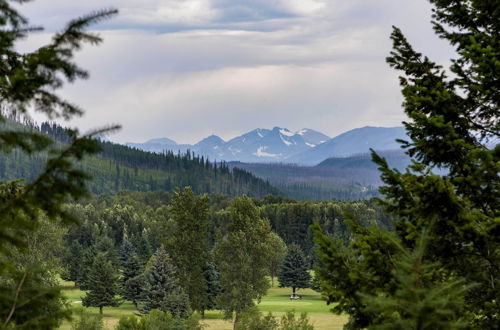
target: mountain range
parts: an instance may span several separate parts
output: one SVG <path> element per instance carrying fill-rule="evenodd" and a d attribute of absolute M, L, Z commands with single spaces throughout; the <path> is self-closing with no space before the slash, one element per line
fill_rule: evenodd
<path fill-rule="evenodd" d="M 126 143 L 127 146 L 133 147 L 141 150 L 160 153 L 165 151 L 184 152 L 190 150 L 196 154 L 207 157 L 211 160 L 236 161 L 250 163 L 291 163 L 303 165 L 315 165 L 331 157 L 346 157 L 369 152 L 370 148 L 380 151 L 399 149 L 399 145 L 395 139 L 404 139 L 406 135 L 403 127 L 365 127 L 354 129 L 332 138 L 320 132 L 310 129 L 303 129 L 293 132 L 285 128 L 275 127 L 271 129 L 256 129 L 227 141 L 215 135 L 210 136 L 193 145 L 185 144 L 179 144 L 168 138 L 153 139 L 143 143 Z"/>

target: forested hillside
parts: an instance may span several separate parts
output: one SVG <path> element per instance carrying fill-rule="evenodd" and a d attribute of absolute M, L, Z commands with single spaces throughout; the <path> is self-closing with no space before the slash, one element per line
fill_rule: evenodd
<path fill-rule="evenodd" d="M 105 141 L 100 142 L 101 152 L 96 156 L 91 156 L 84 159 L 79 166 L 93 177 L 87 186 L 92 193 L 114 193 L 123 189 L 142 191 L 153 191 L 157 190 L 172 191 L 177 187 L 191 186 L 196 193 L 217 193 L 235 196 L 246 194 L 250 196 L 262 197 L 268 194 L 276 194 L 280 192 L 268 183 L 244 170 L 235 168 L 231 169 L 224 163 L 212 163 L 203 157 L 199 157 L 189 152 L 182 154 L 176 154 L 169 152 L 163 154 L 151 153 Z M 29 182 L 39 174 L 47 159 L 47 153 L 28 155 L 16 150 L 9 154 L 0 154 L 0 180 L 12 180 L 22 178 Z M 67 130 L 55 124 L 44 123 L 39 126 L 24 122 L 24 127 L 17 123 L 3 124 L 8 125 L 12 128 L 36 130 L 53 138 L 61 143 L 67 143 L 69 139 Z"/>

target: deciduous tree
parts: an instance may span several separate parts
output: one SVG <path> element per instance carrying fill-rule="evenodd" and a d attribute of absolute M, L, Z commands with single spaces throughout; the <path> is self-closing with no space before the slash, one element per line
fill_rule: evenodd
<path fill-rule="evenodd" d="M 259 211 L 250 198 L 244 196 L 233 201 L 229 209 L 230 221 L 219 233 L 215 248 L 215 259 L 219 269 L 222 292 L 218 300 L 218 306 L 224 311 L 226 318 L 231 318 L 235 313 L 235 327 L 239 321 L 241 313 L 250 307 L 254 306 L 254 299 L 258 300 L 266 294 L 269 284 L 267 277 L 269 273 L 268 267 L 270 255 L 269 238 L 271 229 L 268 221 L 259 217 Z"/>
<path fill-rule="evenodd" d="M 186 187 L 183 192 L 175 191 L 169 211 L 173 224 L 168 243 L 168 249 L 172 257 L 173 262 L 178 271 L 179 284 L 183 287 L 188 296 L 193 310 L 199 311 L 203 314 L 204 308 L 205 293 L 207 289 L 207 285 L 204 275 L 204 270 L 209 259 L 209 244 L 208 207 L 208 196 L 196 196 L 190 187 Z"/>

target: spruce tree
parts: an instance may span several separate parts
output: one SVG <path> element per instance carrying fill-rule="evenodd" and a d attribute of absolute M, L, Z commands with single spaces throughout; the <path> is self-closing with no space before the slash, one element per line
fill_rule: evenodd
<path fill-rule="evenodd" d="M 130 241 L 126 238 L 124 238 L 123 241 L 122 245 L 119 252 L 119 259 L 122 266 L 123 267 L 124 265 L 130 257 L 132 255 L 136 254 L 135 248 L 134 247 Z"/>
<path fill-rule="evenodd" d="M 206 284 L 206 290 L 204 293 L 203 307 L 202 309 L 203 311 L 208 310 L 217 309 L 217 299 L 221 292 L 220 278 L 220 274 L 214 262 L 208 262 L 204 269 L 204 276 Z"/>
<path fill-rule="evenodd" d="M 308 288 L 310 285 L 311 277 L 308 271 L 307 263 L 304 255 L 302 251 L 299 246 L 295 245 L 291 245 L 288 249 L 287 255 L 286 255 L 278 276 L 279 282 L 279 287 L 292 287 L 292 292 L 295 297 L 297 287 L 298 288 Z"/>
<path fill-rule="evenodd" d="M 137 307 L 142 291 L 141 292 L 142 282 L 142 276 L 143 268 L 136 254 L 132 253 L 124 263 L 122 267 L 122 275 L 120 279 L 121 285 L 121 294 L 124 299 L 129 300 Z"/>
<path fill-rule="evenodd" d="M 82 305 L 86 307 L 98 307 L 101 315 L 104 307 L 107 306 L 115 307 L 119 306 L 121 302 L 116 298 L 119 293 L 119 289 L 118 274 L 113 266 L 105 254 L 101 253 L 95 257 L 94 262 L 88 276 L 88 286 L 89 292 L 82 298 Z"/>
<path fill-rule="evenodd" d="M 177 271 L 170 257 L 162 245 L 152 257 L 151 264 L 144 274 L 144 286 L 141 300 L 142 304 L 141 312 L 148 313 L 153 309 L 157 309 L 177 315 L 181 314 L 184 315 L 184 310 L 189 309 L 189 300 L 179 285 L 179 281 L 177 277 Z M 172 305 L 166 300 L 172 299 L 176 302 Z"/>

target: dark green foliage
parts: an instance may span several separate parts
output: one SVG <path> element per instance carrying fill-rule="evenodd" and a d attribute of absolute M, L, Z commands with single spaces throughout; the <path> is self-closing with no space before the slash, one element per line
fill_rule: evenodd
<path fill-rule="evenodd" d="M 89 290 L 89 277 L 90 271 L 93 265 L 95 258 L 97 254 L 96 250 L 93 245 L 82 250 L 81 258 L 79 258 L 80 264 L 75 266 L 79 268 L 76 270 L 77 276 L 75 282 L 76 286 L 83 290 Z"/>
<path fill-rule="evenodd" d="M 269 237 L 271 229 L 268 221 L 259 217 L 258 209 L 248 197 L 244 196 L 233 201 L 229 210 L 229 222 L 219 233 L 214 250 L 215 260 L 219 268 L 222 292 L 219 297 L 218 304 L 227 318 L 231 318 L 234 312 L 236 314 L 235 325 L 239 322 L 240 314 L 254 305 L 254 299 L 259 300 L 267 291 L 269 283 L 266 277 L 268 273 L 269 247 Z"/>
<path fill-rule="evenodd" d="M 360 294 L 362 301 L 366 306 L 366 312 L 376 316 L 374 322 L 370 325 L 369 329 L 405 330 L 416 329 L 442 330 L 467 328 L 467 324 L 462 316 L 465 305 L 464 297 L 469 287 L 465 286 L 463 280 L 449 281 L 441 278 L 440 269 L 438 263 L 429 263 L 424 259 L 427 237 L 425 232 L 419 240 L 415 249 L 410 253 L 397 243 L 398 249 L 392 274 L 396 280 L 395 284 L 396 288 L 395 292 L 389 295 L 381 294 L 374 296 Z"/>
<path fill-rule="evenodd" d="M 122 298 L 129 300 L 134 304 L 135 308 L 139 309 L 138 303 L 142 298 L 144 294 L 143 292 L 144 282 L 144 278 L 142 274 L 135 277 L 129 279 L 123 283 L 122 292 Z"/>
<path fill-rule="evenodd" d="M 132 302 L 137 308 L 138 304 L 138 300 L 140 299 L 142 292 L 143 279 L 142 276 L 143 268 L 136 254 L 132 252 L 124 262 L 122 267 L 123 267 L 122 275 L 120 279 L 121 285 L 121 294 L 124 299 L 132 301 Z"/>
<path fill-rule="evenodd" d="M 139 318 L 133 315 L 121 317 L 118 324 L 115 329 L 118 330 L 202 330 L 203 326 L 199 322 L 198 318 L 192 317 L 187 319 L 175 318 L 170 313 L 157 310 L 152 310 L 149 314 Z"/>
<path fill-rule="evenodd" d="M 159 310 L 172 314 L 174 317 L 184 319 L 189 317 L 192 313 L 189 297 L 185 292 L 182 287 L 179 286 L 174 288 L 174 289 L 167 293 L 160 306 Z"/>
<path fill-rule="evenodd" d="M 204 272 L 204 277 L 206 285 L 206 290 L 204 294 L 204 298 L 203 302 L 202 311 L 206 310 L 217 309 L 217 299 L 221 292 L 220 278 L 220 274 L 214 262 L 209 262 L 205 265 Z"/>
<path fill-rule="evenodd" d="M 168 312 L 173 315 L 185 317 L 190 314 L 189 299 L 188 297 L 179 285 L 179 281 L 177 275 L 177 271 L 170 258 L 163 246 L 152 256 L 151 263 L 144 273 L 144 286 L 141 300 L 142 304 L 141 312 L 148 313 L 154 309 L 158 309 L 164 312 Z"/>
<path fill-rule="evenodd" d="M 4 125 L 7 119 L 23 118 L 29 123 L 30 110 L 42 113 L 50 118 L 61 117 L 68 119 L 82 113 L 80 109 L 60 98 L 55 92 L 66 81 L 72 82 L 79 78 L 86 78 L 88 74 L 72 61 L 75 51 L 81 48 L 84 43 L 98 44 L 101 40 L 97 35 L 83 31 L 90 25 L 114 15 L 116 11 L 99 11 L 72 21 L 46 45 L 30 53 L 18 53 L 18 41 L 38 29 L 32 28 L 11 1 L 1 0 L 0 5 L 0 132 L 1 160 L 8 154 L 25 158 L 45 154 L 44 158 L 35 174 L 17 176 L 30 181 L 24 185 L 18 180 L 0 183 L 0 315 L 3 328 L 51 329 L 58 327 L 61 320 L 69 317 L 60 292 L 56 286 L 54 277 L 43 263 L 31 264 L 20 269 L 12 259 L 16 251 L 24 253 L 29 261 L 30 237 L 41 229 L 41 219 L 46 217 L 50 221 L 66 224 L 76 223 L 76 219 L 66 212 L 63 203 L 87 196 L 86 184 L 90 176 L 73 163 L 82 160 L 84 156 L 97 152 L 99 148 L 93 137 L 108 130 L 99 130 L 81 137 L 76 130 L 69 130 L 67 144 L 62 148 L 40 133 L 27 129 L 10 128 Z M 6 166 L 0 166 L 2 174 L 6 174 Z"/>
<path fill-rule="evenodd" d="M 288 247 L 288 251 L 285 258 L 278 275 L 279 283 L 280 287 L 292 287 L 293 294 L 295 294 L 297 288 L 308 288 L 310 285 L 311 277 L 308 271 L 307 263 L 304 255 L 301 249 L 296 245 L 292 245 Z"/>
<path fill-rule="evenodd" d="M 108 306 L 114 307 L 119 306 L 121 302 L 116 298 L 119 293 L 119 288 L 118 275 L 115 269 L 105 254 L 99 253 L 94 259 L 94 261 L 88 275 L 87 286 L 89 291 L 87 292 L 86 296 L 82 298 L 82 305 L 86 307 L 99 307 L 101 315 L 103 307 Z"/>
<path fill-rule="evenodd" d="M 123 268 L 127 261 L 132 255 L 136 255 L 135 249 L 128 239 L 124 239 L 121 247 L 119 253 L 119 259 L 122 266 Z"/>
<path fill-rule="evenodd" d="M 316 222 L 319 223 L 326 233 L 336 238 L 349 239 L 349 229 L 346 223 L 346 214 L 351 214 L 357 218 L 360 224 L 364 226 L 369 226 L 373 224 L 377 224 L 385 228 L 392 228 L 391 222 L 392 217 L 384 214 L 382 208 L 372 201 L 347 202 L 345 201 L 335 201 L 333 202 L 290 202 L 265 204 L 260 207 L 262 217 L 269 219 L 273 229 L 283 240 L 288 245 L 295 244 L 299 245 L 308 257 L 313 256 L 315 247 L 313 241 L 313 234 L 309 226 Z"/>
<path fill-rule="evenodd" d="M 70 246 L 63 251 L 62 262 L 64 266 L 64 270 L 61 276 L 63 280 L 76 282 L 80 276 L 81 264 L 82 260 L 83 250 L 82 246 L 77 242 L 73 241 Z"/>
<path fill-rule="evenodd" d="M 348 246 L 340 239 L 332 240 L 329 236 L 322 233 L 319 225 L 313 225 L 316 232 L 316 241 L 319 248 L 318 252 L 322 267 L 317 267 L 316 271 L 321 280 L 321 287 L 323 295 L 329 303 L 336 303 L 332 310 L 336 314 L 347 313 L 350 317 L 346 329 L 368 328 L 375 316 L 365 310 L 365 305 L 358 293 L 368 294 L 374 296 L 386 291 L 394 293 L 396 286 L 392 272 L 395 268 L 394 261 L 388 261 L 386 257 L 396 255 L 399 250 L 394 233 L 381 230 L 377 227 L 368 229 L 352 222 L 351 226 L 352 236 Z"/>
<path fill-rule="evenodd" d="M 188 295 L 191 306 L 194 310 L 202 312 L 205 304 L 205 294 L 207 290 L 207 285 L 204 275 L 204 270 L 209 258 L 209 249 L 208 196 L 195 196 L 191 188 L 185 188 L 183 193 L 176 191 L 173 196 L 172 200 L 172 204 L 169 209 L 172 223 L 172 227 L 168 244 L 168 248 L 178 272 L 179 283 Z"/>
<path fill-rule="evenodd" d="M 404 173 L 391 169 L 384 159 L 373 153 L 373 159 L 379 166 L 385 186 L 380 190 L 387 198 L 380 201 L 388 213 L 399 218 L 395 225 L 395 235 L 390 235 L 378 230 L 365 230 L 355 227 L 353 241 L 348 249 L 340 242 L 332 242 L 323 235 L 318 236 L 322 260 L 327 268 L 323 274 L 324 293 L 330 301 L 339 300 L 335 310 L 348 313 L 350 317 L 349 328 L 362 328 L 382 324 L 384 328 L 410 327 L 419 326 L 429 328 L 458 328 L 462 320 L 466 321 L 465 327 L 481 329 L 497 329 L 500 322 L 500 284 L 498 274 L 500 266 L 499 199 L 500 146 L 491 147 L 491 143 L 499 138 L 499 95 L 500 44 L 498 40 L 500 25 L 500 3 L 496 1 L 470 1 L 430 0 L 434 6 L 433 23 L 436 33 L 455 47 L 457 54 L 448 71 L 413 49 L 400 30 L 396 27 L 392 33 L 393 49 L 387 63 L 402 73 L 400 81 L 404 98 L 404 110 L 409 119 L 405 126 L 411 141 L 401 141 L 406 153 L 415 160 Z M 409 259 L 398 255 L 400 245 L 415 256 L 419 255 L 418 243 L 423 231 L 426 233 L 428 246 L 423 257 L 423 268 L 407 269 L 419 258 Z M 428 324 L 423 324 L 418 318 L 429 311 Z M 418 295 L 420 303 L 409 304 L 413 295 Z M 414 279 L 425 275 L 427 281 L 415 283 Z M 369 295 L 373 299 L 362 300 L 358 293 Z M 463 306 L 461 298 L 465 286 L 466 290 Z M 400 304 L 397 313 L 393 313 L 395 304 Z M 426 266 L 429 262 L 438 269 Z M 434 169 L 445 169 L 440 174 Z M 426 272 L 438 275 L 429 277 Z"/>
<path fill-rule="evenodd" d="M 398 234 L 405 239 L 404 244 L 411 246 L 423 227 L 429 231 L 429 245 L 428 252 L 432 260 L 439 261 L 450 276 L 464 278 L 467 284 L 478 284 L 466 295 L 467 309 L 475 327 L 484 328 L 498 327 L 500 323 L 500 279 L 497 275 L 500 267 L 500 238 L 499 231 L 500 201 L 499 197 L 500 145 L 492 149 L 487 148 L 488 139 L 498 139 L 500 130 L 498 112 L 500 100 L 498 89 L 500 82 L 500 45 L 498 38 L 500 27 L 500 3 L 496 1 L 468 1 L 462 6 L 453 1 L 434 0 L 434 29 L 440 37 L 450 42 L 456 49 L 458 56 L 452 63 L 450 70 L 454 75 L 449 79 L 442 68 L 414 50 L 399 29 L 395 28 L 392 36 L 394 50 L 388 60 L 391 66 L 402 71 L 401 83 L 405 99 L 404 108 L 410 120 L 405 126 L 413 140 L 403 143 L 409 154 L 417 160 L 410 173 L 401 173 L 390 170 L 382 159 L 374 156 L 382 171 L 382 177 L 387 186 L 380 190 L 389 198 L 384 204 L 387 210 L 402 219 L 396 227 Z M 441 176 L 431 174 L 428 170 L 437 167 L 447 168 L 449 174 Z"/>

